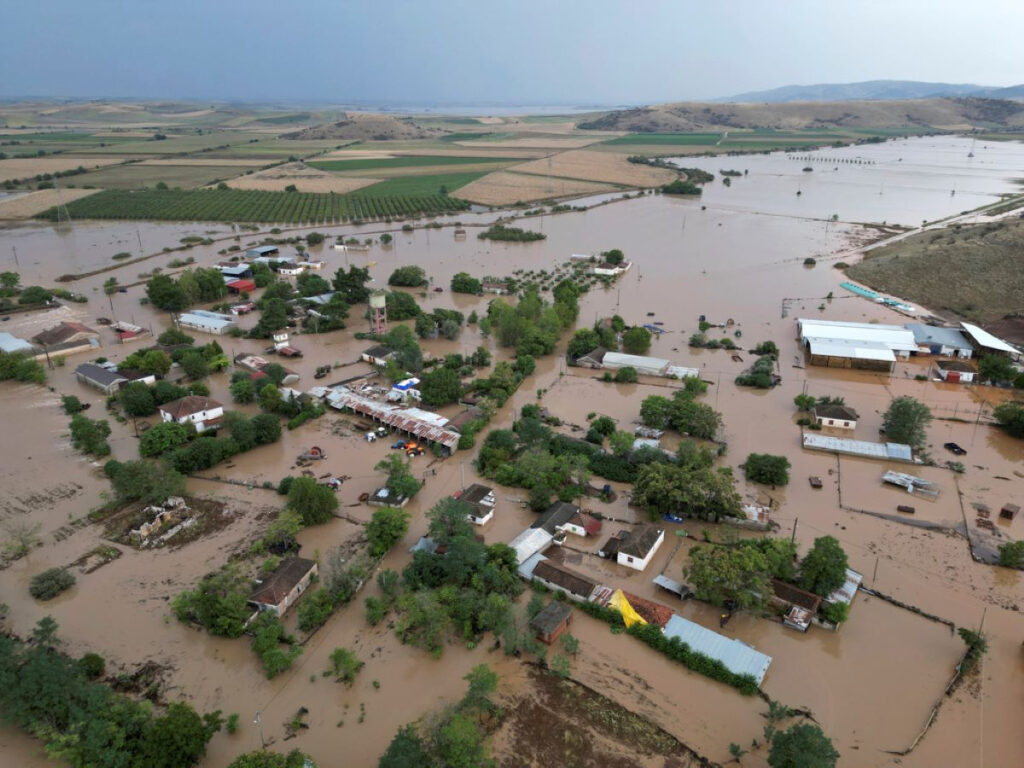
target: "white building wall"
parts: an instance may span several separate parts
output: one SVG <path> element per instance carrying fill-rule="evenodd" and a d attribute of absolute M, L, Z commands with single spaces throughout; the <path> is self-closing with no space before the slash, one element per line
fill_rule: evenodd
<path fill-rule="evenodd" d="M 664 540 L 664 531 L 662 531 L 655 543 L 643 560 L 619 552 L 617 556 L 617 562 L 621 565 L 632 568 L 639 571 L 643 571 L 651 561 L 663 542 Z"/>

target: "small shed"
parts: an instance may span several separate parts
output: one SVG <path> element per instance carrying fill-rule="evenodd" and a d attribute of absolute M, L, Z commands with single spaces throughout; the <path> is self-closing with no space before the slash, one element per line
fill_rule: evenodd
<path fill-rule="evenodd" d="M 1000 509 L 1000 517 L 1012 521 L 1020 511 L 1019 505 L 1008 503 Z"/>
<path fill-rule="evenodd" d="M 229 293 L 236 294 L 240 294 L 243 292 L 251 293 L 256 290 L 257 287 L 255 281 L 250 279 L 236 279 L 226 283 L 226 287 Z"/>
<path fill-rule="evenodd" d="M 969 363 L 959 360 L 938 360 L 935 364 L 937 375 L 943 380 L 950 383 L 972 383 L 977 375 L 976 369 Z"/>
<path fill-rule="evenodd" d="M 566 604 L 553 600 L 530 621 L 530 629 L 536 633 L 537 640 L 549 645 L 555 642 L 562 634 L 566 632 L 572 620 L 572 608 Z"/>

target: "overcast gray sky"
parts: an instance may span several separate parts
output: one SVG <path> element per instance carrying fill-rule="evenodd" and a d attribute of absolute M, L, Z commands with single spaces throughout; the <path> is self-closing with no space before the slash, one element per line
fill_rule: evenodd
<path fill-rule="evenodd" d="M 0 97 L 40 96 L 78 98 L 124 97 L 343 102 L 362 101 L 423 104 L 633 104 L 716 97 L 785 85 L 887 79 L 965 82 L 1001 86 L 1024 82 L 1024 3 L 1020 0 L 791 0 L 663 1 L 552 0 L 5 0 L 0 6 L 5 38 L 0 51 Z"/>

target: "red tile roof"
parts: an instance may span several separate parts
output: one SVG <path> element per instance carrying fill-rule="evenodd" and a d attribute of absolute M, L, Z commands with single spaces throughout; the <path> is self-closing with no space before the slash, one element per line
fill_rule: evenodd
<path fill-rule="evenodd" d="M 668 607 L 643 598 L 623 590 L 623 595 L 634 609 L 643 619 L 649 623 L 664 629 L 670 619 L 673 615 L 673 611 Z"/>

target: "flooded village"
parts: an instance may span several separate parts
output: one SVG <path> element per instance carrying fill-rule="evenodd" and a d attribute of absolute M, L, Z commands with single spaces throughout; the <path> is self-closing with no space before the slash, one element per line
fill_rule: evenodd
<path fill-rule="evenodd" d="M 1024 679 L 1021 571 L 998 563 L 1004 547 L 1024 539 L 1024 442 L 1000 426 L 995 410 L 1024 396 L 982 374 L 1009 368 L 1020 382 L 1023 340 L 855 280 L 845 269 L 910 237 L 1019 218 L 1005 199 L 1019 192 L 1024 143 L 946 135 L 755 155 L 664 158 L 669 166 L 711 174 L 697 194 L 673 195 L 653 185 L 565 200 L 566 207 L 475 207 L 449 214 L 314 226 L 76 220 L 7 222 L 0 231 L 2 271 L 16 273 L 15 285 L 65 288 L 73 297 L 3 318 L 3 353 L 37 358 L 46 383 L 0 382 L 0 519 L 9 541 L 0 581 L 4 630 L 26 639 L 45 615 L 56 620 L 63 653 L 104 658 L 102 677 L 133 695 L 222 713 L 229 725 L 208 739 L 200 766 L 225 766 L 245 752 L 299 750 L 321 766 L 374 766 L 408 723 L 428 725 L 444 707 L 482 707 L 481 726 L 496 765 L 768 766 L 771 735 L 808 724 L 821 728 L 844 766 L 1010 766 L 1024 764 L 1018 729 Z M 156 277 L 193 280 L 200 269 L 221 272 L 212 300 L 161 300 Z M 39 741 L 5 725 L 0 744 L 18 766 L 52 766 Z M 480 664 L 498 674 L 493 707 L 466 704 Z M 73 584 L 42 601 L 30 592 L 50 568 L 74 575 Z M 128 475 L 139 462 L 170 462 L 185 481 Z M 496 223 L 539 235 L 535 240 L 486 239 Z M 108 423 L 101 437 L 68 426 L 74 418 Z M 234 443 L 213 456 L 209 433 Z"/>

